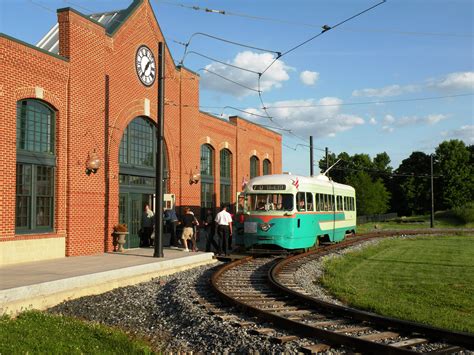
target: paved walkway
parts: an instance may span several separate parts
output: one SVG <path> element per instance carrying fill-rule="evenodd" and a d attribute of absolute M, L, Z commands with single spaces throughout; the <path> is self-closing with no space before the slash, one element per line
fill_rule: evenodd
<path fill-rule="evenodd" d="M 164 258 L 153 258 L 154 248 L 140 248 L 128 250 L 123 253 L 107 253 L 89 256 L 72 257 L 12 265 L 0 267 L 0 313 L 16 313 L 23 309 L 31 308 L 44 309 L 61 302 L 66 299 L 71 299 L 87 295 L 102 293 L 117 287 L 121 287 L 147 281 L 155 277 L 172 273 L 214 262 L 213 253 L 197 252 L 186 252 L 164 248 Z"/>

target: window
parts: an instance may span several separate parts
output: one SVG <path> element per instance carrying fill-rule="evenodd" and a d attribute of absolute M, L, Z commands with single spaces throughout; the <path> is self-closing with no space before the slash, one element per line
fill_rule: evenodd
<path fill-rule="evenodd" d="M 250 177 L 251 179 L 257 176 L 259 176 L 260 171 L 259 170 L 259 161 L 258 157 L 254 156 L 253 155 L 250 159 Z"/>
<path fill-rule="evenodd" d="M 336 210 L 338 211 L 342 211 L 344 210 L 343 205 L 343 197 L 341 196 L 337 196 L 337 206 Z"/>
<path fill-rule="evenodd" d="M 156 153 L 157 149 L 156 136 L 156 128 L 154 122 L 145 117 L 137 117 L 132 120 L 124 131 L 120 145 L 119 152 L 120 171 L 119 180 L 121 187 L 136 187 L 138 186 L 149 189 L 154 189 L 156 177 Z M 163 189 L 165 194 L 168 190 L 168 181 L 169 177 L 168 164 L 168 157 L 166 145 L 164 143 L 163 160 L 164 166 Z"/>
<path fill-rule="evenodd" d="M 354 197 L 344 197 L 344 210 L 349 211 L 355 211 L 355 201 Z"/>
<path fill-rule="evenodd" d="M 307 192 L 306 195 L 307 210 L 309 211 L 313 211 L 313 197 L 312 193 Z"/>
<path fill-rule="evenodd" d="M 222 204 L 229 206 L 231 202 L 231 170 L 232 156 L 230 151 L 226 149 L 220 150 L 220 200 Z"/>
<path fill-rule="evenodd" d="M 297 206 L 298 211 L 306 211 L 305 194 L 304 192 L 298 192 L 296 196 L 296 200 Z"/>
<path fill-rule="evenodd" d="M 272 169 L 270 160 L 266 159 L 263 162 L 263 175 L 268 175 L 272 174 Z"/>
<path fill-rule="evenodd" d="M 247 202 L 245 206 L 245 211 L 293 211 L 293 201 L 294 195 L 290 194 L 269 193 L 267 194 L 251 194 L 247 195 Z"/>
<path fill-rule="evenodd" d="M 153 168 L 155 165 L 155 161 L 156 141 L 154 124 L 150 121 L 142 117 L 137 117 L 131 122 L 125 130 L 121 142 L 119 154 L 119 159 L 121 164 L 146 168 Z"/>
<path fill-rule="evenodd" d="M 201 208 L 215 208 L 214 195 L 214 171 L 213 167 L 214 163 L 213 148 L 209 145 L 205 144 L 201 146 L 200 162 L 201 164 L 200 170 L 201 172 Z"/>
<path fill-rule="evenodd" d="M 26 233 L 46 231 L 52 231 L 54 220 L 54 191 L 55 157 L 54 152 L 55 134 L 55 112 L 45 104 L 37 100 L 22 100 L 17 103 L 17 153 L 16 176 L 16 191 L 15 224 L 17 233 Z"/>

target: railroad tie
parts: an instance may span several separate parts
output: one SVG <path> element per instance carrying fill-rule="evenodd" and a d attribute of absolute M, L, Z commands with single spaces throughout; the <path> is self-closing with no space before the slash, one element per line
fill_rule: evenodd
<path fill-rule="evenodd" d="M 314 354 L 325 351 L 331 348 L 331 346 L 321 343 L 320 344 L 316 344 L 303 347 L 299 350 L 304 354 Z"/>
<path fill-rule="evenodd" d="M 278 344 L 284 344 L 284 343 L 299 339 L 299 337 L 297 336 L 289 335 L 291 336 L 287 336 L 275 337 L 270 340 Z"/>
<path fill-rule="evenodd" d="M 371 341 L 374 341 L 379 340 L 392 338 L 400 336 L 398 335 L 400 334 L 393 332 L 383 332 L 379 333 L 375 333 L 366 335 L 364 335 L 357 338 L 367 340 Z"/>
<path fill-rule="evenodd" d="M 353 326 L 351 327 L 343 328 L 334 330 L 335 333 L 351 333 L 364 331 L 372 328 L 368 327 L 360 326 Z"/>
<path fill-rule="evenodd" d="M 411 346 L 419 345 L 428 342 L 428 340 L 427 339 L 419 338 L 412 338 L 414 339 L 409 339 L 394 343 L 390 344 L 390 346 L 401 348 Z"/>
<path fill-rule="evenodd" d="M 249 331 L 249 333 L 257 335 L 266 335 L 271 334 L 277 332 L 272 328 L 259 328 L 257 329 L 253 329 Z"/>

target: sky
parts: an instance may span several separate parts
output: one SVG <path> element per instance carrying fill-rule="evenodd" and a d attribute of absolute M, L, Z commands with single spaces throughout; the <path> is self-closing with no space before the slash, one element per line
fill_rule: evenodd
<path fill-rule="evenodd" d="M 313 137 L 316 164 L 324 155 L 325 148 L 334 153 L 367 153 L 372 157 L 385 151 L 391 158 L 391 166 L 395 168 L 414 151 L 422 151 L 430 155 L 443 140 L 460 139 L 468 145 L 474 144 L 474 0 L 389 0 L 346 22 L 341 22 L 377 4 L 380 0 L 241 0 L 237 1 L 197 0 L 150 0 L 174 60 L 201 75 L 200 86 L 200 109 L 223 118 L 236 115 L 272 128 L 283 135 L 283 170 L 308 176 L 310 170 L 309 149 L 309 135 Z M 131 4 L 130 0 L 0 0 L 0 32 L 35 45 L 57 21 L 56 8 L 71 7 L 85 14 L 122 9 Z M 242 47 L 206 36 L 212 36 L 253 47 Z M 188 53 L 185 57 L 183 43 L 188 43 Z M 321 34 L 324 25 L 332 28 Z M 284 54 L 276 59 L 276 52 Z"/>

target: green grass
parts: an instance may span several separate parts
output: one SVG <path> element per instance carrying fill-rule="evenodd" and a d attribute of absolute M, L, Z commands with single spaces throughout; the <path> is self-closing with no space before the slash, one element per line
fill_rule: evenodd
<path fill-rule="evenodd" d="M 421 216 L 403 217 L 383 222 L 371 222 L 357 225 L 357 233 L 362 234 L 360 233 L 372 232 L 375 230 L 391 230 L 414 229 L 425 229 L 430 228 L 430 215 L 423 215 Z M 439 212 L 435 213 L 435 221 L 434 228 L 474 228 L 474 223 L 465 223 L 448 210 L 447 212 Z"/>
<path fill-rule="evenodd" d="M 349 253 L 343 257 L 329 260 L 324 263 L 325 271 L 321 281 L 323 285 L 340 300 L 353 306 L 391 317 L 414 321 L 452 330 L 474 332 L 474 236 L 458 236 L 426 237 L 386 240 L 357 252 Z"/>
<path fill-rule="evenodd" d="M 150 347 L 143 341 L 129 338 L 126 334 L 118 330 L 96 324 L 87 323 L 68 317 L 51 315 L 37 311 L 30 311 L 20 314 L 15 320 L 7 316 L 0 317 L 0 354 L 152 354 Z"/>

